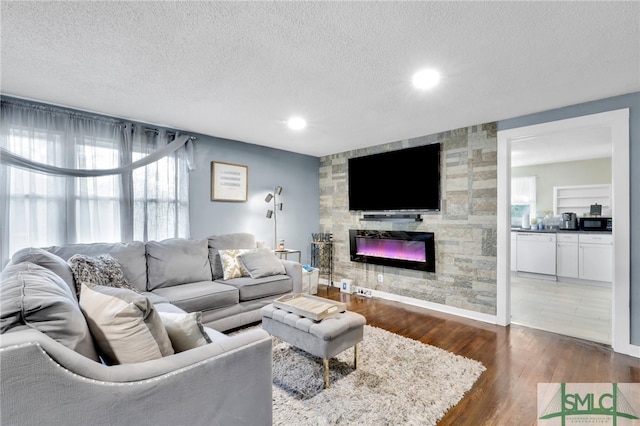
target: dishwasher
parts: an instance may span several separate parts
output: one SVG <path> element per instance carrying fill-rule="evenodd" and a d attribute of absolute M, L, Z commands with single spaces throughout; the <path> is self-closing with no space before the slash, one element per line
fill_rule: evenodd
<path fill-rule="evenodd" d="M 550 275 L 556 276 L 556 233 L 536 233 L 518 232 L 517 237 L 517 258 L 516 267 L 518 272 L 523 272 Z"/>

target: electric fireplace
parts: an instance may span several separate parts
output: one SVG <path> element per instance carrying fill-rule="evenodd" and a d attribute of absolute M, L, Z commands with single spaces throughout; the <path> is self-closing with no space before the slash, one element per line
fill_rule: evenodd
<path fill-rule="evenodd" d="M 362 230 L 350 230 L 350 261 L 426 271 L 435 273 L 435 254 L 434 233 L 424 232 Z"/>

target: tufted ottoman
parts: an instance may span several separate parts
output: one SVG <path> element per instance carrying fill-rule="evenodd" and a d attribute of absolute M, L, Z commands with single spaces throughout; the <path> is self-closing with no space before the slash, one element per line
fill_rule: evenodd
<path fill-rule="evenodd" d="M 279 338 L 288 343 L 313 355 L 323 359 L 324 369 L 324 387 L 329 388 L 329 359 L 349 348 L 354 346 L 354 368 L 358 367 L 358 343 L 363 340 L 364 327 L 366 320 L 362 315 L 347 311 L 333 315 L 320 321 L 315 321 L 281 309 L 269 304 L 261 309 L 263 329 L 272 335 Z"/>

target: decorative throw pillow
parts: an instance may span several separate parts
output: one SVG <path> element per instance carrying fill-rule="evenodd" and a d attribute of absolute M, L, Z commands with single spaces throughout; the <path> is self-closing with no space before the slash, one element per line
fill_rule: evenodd
<path fill-rule="evenodd" d="M 94 339 L 103 359 L 109 364 L 137 363 L 160 358 L 174 353 L 169 336 L 159 315 L 150 301 L 142 295 L 128 289 L 111 287 L 99 285 L 89 285 L 81 284 L 80 307 L 85 316 Z"/>
<path fill-rule="evenodd" d="M 171 341 L 173 348 L 176 352 L 181 352 L 212 342 L 204 329 L 201 322 L 201 312 L 183 313 L 158 312 Z"/>
<path fill-rule="evenodd" d="M 237 278 L 250 275 L 238 261 L 237 256 L 251 250 L 247 249 L 231 249 L 229 250 L 219 250 L 219 252 L 223 270 L 223 280 L 228 280 L 233 278 Z"/>
<path fill-rule="evenodd" d="M 99 361 L 88 326 L 76 299 L 68 285 L 57 275 L 44 267 L 28 262 L 23 262 L 16 265 L 9 265 L 0 275 L 0 310 L 2 314 L 0 318 L 0 334 L 18 326 L 26 325 L 43 333 L 63 345 L 94 361 Z"/>
<path fill-rule="evenodd" d="M 223 270 L 219 250 L 234 249 L 252 249 L 256 248 L 255 235 L 248 233 L 230 233 L 232 234 L 214 235 L 208 237 L 209 258 L 212 271 L 213 279 L 215 280 L 223 277 Z"/>
<path fill-rule="evenodd" d="M 258 278 L 276 275 L 282 275 L 286 274 L 285 268 L 281 260 L 269 249 L 264 248 L 255 250 L 248 251 L 237 256 L 238 261 L 247 272 L 251 278 Z"/>
<path fill-rule="evenodd" d="M 124 276 L 119 263 L 110 254 L 102 254 L 94 257 L 80 254 L 76 254 L 68 260 L 74 275 L 76 284 L 76 293 L 79 296 L 82 283 L 88 286 L 95 285 L 100 285 L 127 289 L 138 293 L 142 293 L 138 289 L 128 284 Z"/>
<path fill-rule="evenodd" d="M 134 241 L 127 243 L 100 243 L 78 244 L 68 244 L 61 246 L 53 246 L 44 249 L 62 258 L 67 261 L 73 256 L 77 254 L 81 254 L 89 256 L 97 256 L 103 254 L 108 254 L 117 260 L 123 272 L 125 278 L 129 284 L 142 291 L 147 290 L 147 269 L 145 249 L 145 243 L 138 241 Z"/>

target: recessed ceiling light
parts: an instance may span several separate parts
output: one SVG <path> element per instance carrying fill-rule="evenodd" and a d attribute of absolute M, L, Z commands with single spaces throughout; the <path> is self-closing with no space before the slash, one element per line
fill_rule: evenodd
<path fill-rule="evenodd" d="M 296 130 L 300 130 L 306 127 L 307 123 L 305 122 L 307 121 L 300 117 L 291 117 L 287 122 L 288 127 L 291 129 Z"/>
<path fill-rule="evenodd" d="M 432 88 L 437 85 L 440 79 L 440 74 L 436 71 L 432 69 L 427 69 L 416 72 L 413 77 L 412 80 L 414 86 L 419 89 L 424 90 Z"/>

